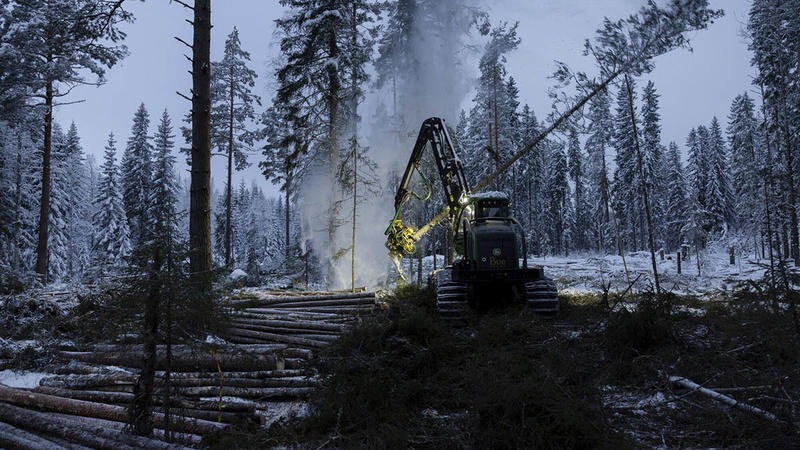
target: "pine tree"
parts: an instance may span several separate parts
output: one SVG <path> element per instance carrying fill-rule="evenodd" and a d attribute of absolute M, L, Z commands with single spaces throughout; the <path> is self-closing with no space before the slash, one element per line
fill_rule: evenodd
<path fill-rule="evenodd" d="M 95 232 L 93 239 L 93 260 L 102 267 L 119 265 L 131 250 L 128 223 L 124 209 L 116 160 L 116 143 L 113 133 L 109 133 L 107 144 L 105 148 L 104 159 L 98 184 L 97 195 L 94 201 L 96 212 L 92 218 Z"/>
<path fill-rule="evenodd" d="M 135 113 L 131 133 L 122 160 L 121 175 L 124 204 L 129 227 L 131 234 L 131 242 L 134 249 L 146 244 L 150 238 L 148 226 L 152 185 L 152 166 L 151 161 L 152 145 L 149 139 L 148 132 L 150 121 L 149 115 L 143 102 Z"/>
<path fill-rule="evenodd" d="M 254 103 L 261 105 L 259 97 L 252 93 L 252 89 L 255 85 L 256 73 L 248 67 L 251 55 L 242 49 L 238 31 L 236 26 L 228 36 L 225 43 L 224 57 L 221 61 L 212 63 L 212 83 L 211 88 L 212 108 L 211 115 L 212 145 L 227 156 L 227 169 L 225 227 L 225 266 L 231 265 L 231 217 L 232 171 L 245 169 L 248 165 L 246 153 L 254 143 L 254 133 L 247 128 L 249 122 L 255 119 Z"/>
<path fill-rule="evenodd" d="M 115 45 L 126 36 L 118 30 L 118 23 L 129 20 L 133 17 L 118 4 L 101 0 L 34 0 L 23 2 L 18 2 L 10 9 L 11 23 L 26 25 L 13 28 L 9 34 L 9 44 L 17 49 L 21 58 L 14 62 L 23 76 L 26 95 L 40 98 L 44 114 L 43 127 L 40 202 L 36 272 L 43 276 L 48 273 L 48 253 L 50 213 L 51 173 L 53 118 L 53 109 L 59 98 L 65 96 L 77 85 L 87 84 L 84 75 L 90 73 L 96 76 L 98 83 L 103 81 L 105 69 L 113 66 L 128 53 L 123 45 Z"/>

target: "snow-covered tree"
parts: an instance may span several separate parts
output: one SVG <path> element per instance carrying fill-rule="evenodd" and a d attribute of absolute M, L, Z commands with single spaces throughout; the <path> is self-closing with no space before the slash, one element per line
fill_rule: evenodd
<path fill-rule="evenodd" d="M 178 206 L 180 190 L 174 170 L 176 158 L 173 153 L 174 145 L 174 136 L 170 117 L 166 109 L 162 115 L 154 139 L 152 170 L 152 178 L 148 204 L 151 205 L 147 218 L 152 241 L 156 245 L 166 248 L 170 247 L 180 240 L 181 233 L 178 227 Z"/>
<path fill-rule="evenodd" d="M 733 212 L 732 204 L 733 200 L 730 189 L 728 162 L 728 155 L 720 124 L 715 116 L 711 124 L 707 151 L 708 171 L 706 194 L 707 207 L 710 214 L 711 226 L 715 229 L 725 228 L 731 219 Z"/>
<path fill-rule="evenodd" d="M 570 224 L 570 232 L 573 244 L 576 249 L 584 250 L 588 248 L 587 230 L 588 226 L 589 207 L 587 200 L 585 182 L 585 168 L 584 157 L 581 150 L 581 146 L 577 130 L 574 127 L 570 129 L 568 139 L 568 168 L 569 176 L 573 186 L 572 217 Z"/>
<path fill-rule="evenodd" d="M 119 176 L 116 160 L 116 143 L 113 133 L 110 133 L 105 148 L 104 159 L 98 183 L 97 194 L 94 200 L 96 212 L 92 218 L 94 226 L 93 247 L 93 259 L 100 267 L 119 265 L 129 253 L 131 249 L 128 224 L 124 209 Z"/>
<path fill-rule="evenodd" d="M 746 92 L 734 98 L 728 118 L 727 136 L 730 149 L 731 189 L 734 199 L 735 222 L 740 228 L 756 231 L 762 219 L 763 203 L 763 197 L 760 186 L 762 182 L 760 171 L 763 162 L 760 158 L 762 152 L 758 149 L 759 135 L 759 124 L 756 118 L 755 105 Z"/>
<path fill-rule="evenodd" d="M 121 182 L 125 209 L 131 236 L 131 243 L 134 249 L 147 243 L 149 239 L 148 220 L 150 209 L 150 203 L 152 183 L 152 146 L 148 132 L 150 121 L 149 115 L 143 102 L 137 110 L 134 116 L 131 132 L 123 156 L 121 166 Z"/>
<path fill-rule="evenodd" d="M 644 245 L 643 234 L 638 233 L 643 223 L 641 211 L 643 203 L 641 197 L 641 183 L 637 166 L 636 147 L 633 120 L 639 121 L 637 117 L 631 118 L 629 102 L 635 100 L 635 90 L 632 86 L 631 90 L 634 100 L 628 100 L 628 89 L 620 89 L 617 97 L 616 114 L 614 120 L 614 146 L 616 150 L 615 161 L 616 165 L 612 187 L 612 203 L 624 242 L 629 249 L 637 250 Z"/>
<path fill-rule="evenodd" d="M 248 67 L 250 60 L 250 54 L 242 49 L 238 31 L 235 27 L 226 39 L 224 55 L 221 61 L 212 63 L 212 83 L 211 88 L 212 108 L 211 112 L 212 130 L 212 144 L 227 157 L 227 168 L 225 225 L 225 265 L 230 266 L 231 226 L 232 170 L 243 170 L 248 164 L 246 155 L 253 145 L 255 134 L 248 126 L 255 118 L 254 103 L 260 105 L 260 98 L 252 93 L 252 89 L 255 85 L 256 72 Z"/>
<path fill-rule="evenodd" d="M 610 207 L 610 189 L 607 159 L 606 151 L 612 147 L 614 135 L 614 124 L 610 109 L 609 95 L 605 92 L 601 92 L 593 98 L 589 105 L 586 147 L 587 158 L 587 196 L 590 207 L 591 221 L 591 235 L 598 251 L 610 247 L 614 230 L 611 224 Z"/>
<path fill-rule="evenodd" d="M 684 176 L 679 149 L 677 143 L 671 142 L 666 155 L 666 164 L 667 170 L 664 175 L 667 186 L 666 210 L 665 214 L 666 218 L 665 241 L 666 249 L 672 251 L 678 249 L 683 242 L 684 235 L 682 233 L 687 220 L 688 211 L 686 187 L 686 180 Z"/>

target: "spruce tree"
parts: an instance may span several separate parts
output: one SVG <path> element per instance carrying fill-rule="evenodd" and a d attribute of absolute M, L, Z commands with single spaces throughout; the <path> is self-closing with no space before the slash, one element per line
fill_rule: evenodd
<path fill-rule="evenodd" d="M 641 199 L 640 178 L 638 174 L 633 121 L 638 118 L 631 118 L 627 88 L 619 91 L 617 98 L 616 113 L 614 120 L 614 146 L 616 150 L 615 160 L 616 166 L 614 174 L 612 189 L 612 202 L 621 233 L 624 229 L 623 239 L 627 247 L 634 251 L 640 249 L 644 242 L 642 237 L 638 232 L 643 222 L 641 211 L 643 203 Z M 634 98 L 630 101 L 635 101 L 635 89 L 630 89 Z"/>
<path fill-rule="evenodd" d="M 672 251 L 679 249 L 683 241 L 683 231 L 686 224 L 686 218 L 688 211 L 686 187 L 686 181 L 683 172 L 679 149 L 676 143 L 671 142 L 666 156 L 666 164 L 667 170 L 665 174 L 665 178 L 667 185 L 665 242 L 667 250 Z"/>
<path fill-rule="evenodd" d="M 730 189 L 728 159 L 727 151 L 720 125 L 715 116 L 712 121 L 710 129 L 708 153 L 707 157 L 708 163 L 708 173 L 706 193 L 707 197 L 707 207 L 710 214 L 711 225 L 715 230 L 726 228 L 732 217 L 733 210 L 732 205 L 733 200 Z"/>
<path fill-rule="evenodd" d="M 760 158 L 761 153 L 758 149 L 759 145 L 759 126 L 755 114 L 755 105 L 746 92 L 734 98 L 728 118 L 727 137 L 731 152 L 730 156 L 731 178 L 731 189 L 734 199 L 735 223 L 739 228 L 752 230 L 754 234 L 762 218 L 762 203 L 760 171 L 763 163 Z"/>
<path fill-rule="evenodd" d="M 586 235 L 588 220 L 588 207 L 586 194 L 585 179 L 585 169 L 584 158 L 582 154 L 580 142 L 577 130 L 574 127 L 569 130 L 568 147 L 568 171 L 572 184 L 574 193 L 572 202 L 573 208 L 571 212 L 573 216 L 571 223 L 572 228 L 571 233 L 572 242 L 576 249 L 585 250 L 587 247 L 587 240 Z"/>
<path fill-rule="evenodd" d="M 549 209 L 548 211 L 551 235 L 552 251 L 558 255 L 567 250 L 565 239 L 565 234 L 568 226 L 566 212 L 571 207 L 567 205 L 569 193 L 567 160 L 563 144 L 556 146 L 549 161 L 548 170 L 548 185 L 547 183 Z"/>
<path fill-rule="evenodd" d="M 174 170 L 176 158 L 173 153 L 174 145 L 174 136 L 170 118 L 168 112 L 164 110 L 154 138 L 154 152 L 152 166 L 152 179 L 148 202 L 151 206 L 147 218 L 153 244 L 169 249 L 176 242 L 180 234 L 177 228 L 178 222 L 178 215 L 179 187 Z"/>
<path fill-rule="evenodd" d="M 125 209 L 131 236 L 131 242 L 134 249 L 146 244 L 149 239 L 148 223 L 152 185 L 152 146 L 148 132 L 150 121 L 149 115 L 143 102 L 135 113 L 130 136 L 122 158 L 121 169 L 122 189 Z"/>
<path fill-rule="evenodd" d="M 72 123 L 64 139 L 64 163 L 65 172 L 63 176 L 68 178 L 65 184 L 65 205 L 67 217 L 66 229 L 67 237 L 67 273 L 72 277 L 79 273 L 87 264 L 89 259 L 91 244 L 90 240 L 91 234 L 89 185 L 90 181 L 85 158 L 81 145 L 76 125 Z"/>
<path fill-rule="evenodd" d="M 666 193 L 664 189 L 667 184 L 662 181 L 666 174 L 666 170 L 661 139 L 661 119 L 659 109 L 659 100 L 660 96 L 656 91 L 654 83 L 650 80 L 643 90 L 641 145 L 644 162 L 644 169 L 652 214 L 652 218 L 655 225 L 654 232 L 658 243 L 663 241 L 666 207 Z"/>
<path fill-rule="evenodd" d="M 131 251 L 128 223 L 124 209 L 119 176 L 116 161 L 116 143 L 113 133 L 110 133 L 105 148 L 104 159 L 98 184 L 97 195 L 94 201 L 96 212 L 92 218 L 95 232 L 93 239 L 93 259 L 102 269 L 106 267 L 120 264 Z"/>
<path fill-rule="evenodd" d="M 610 213 L 610 187 L 606 151 L 612 147 L 614 136 L 614 124 L 610 109 L 609 97 L 607 92 L 601 92 L 590 101 L 589 108 L 586 147 L 586 152 L 588 156 L 587 173 L 587 192 L 588 200 L 591 210 L 593 240 L 596 244 L 598 252 L 610 246 L 613 230 Z"/>

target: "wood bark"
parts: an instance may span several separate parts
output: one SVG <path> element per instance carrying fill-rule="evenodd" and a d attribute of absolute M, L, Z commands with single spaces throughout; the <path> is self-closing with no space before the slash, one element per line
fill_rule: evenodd
<path fill-rule="evenodd" d="M 65 447 L 55 443 L 44 438 L 15 427 L 6 423 L 0 422 L 0 447 L 12 449 L 31 450 L 40 450 L 61 449 Z"/>
<path fill-rule="evenodd" d="M 228 135 L 227 170 L 226 201 L 225 234 L 224 238 L 225 242 L 225 266 L 230 268 L 231 260 L 231 241 L 232 193 L 232 174 L 234 143 L 234 85 L 233 66 L 231 66 L 229 76 L 229 112 Z"/>
<path fill-rule="evenodd" d="M 272 333 L 262 332 L 249 330 L 238 328 L 231 328 L 227 331 L 233 335 L 246 337 L 256 339 L 261 339 L 267 341 L 291 343 L 293 344 L 310 347 L 319 348 L 325 347 L 328 343 L 321 341 Z"/>
<path fill-rule="evenodd" d="M 135 396 L 131 411 L 131 419 L 134 433 L 141 436 L 151 435 L 153 431 L 152 412 L 152 403 L 156 354 L 156 341 L 158 337 L 159 307 L 161 292 L 160 274 L 162 262 L 161 257 L 161 250 L 159 245 L 155 245 L 153 251 L 153 258 L 150 279 L 149 293 L 145 303 L 145 308 L 143 324 L 144 349 L 141 369 L 134 391 Z M 168 366 L 170 358 L 166 358 Z"/>
<path fill-rule="evenodd" d="M 83 362 L 128 367 L 140 367 L 143 354 L 139 352 L 58 352 L 57 357 L 71 359 Z M 275 355 L 252 355 L 240 354 L 238 355 L 220 355 L 220 359 L 223 370 L 241 371 L 256 370 L 276 370 L 278 359 Z M 217 363 L 210 353 L 200 353 L 194 354 L 178 353 L 172 356 L 172 371 L 198 371 L 202 370 L 217 371 Z M 164 370 L 167 365 L 166 357 L 162 354 L 157 354 L 154 360 L 154 367 L 158 370 Z M 299 365 L 301 360 L 288 358 L 285 363 Z"/>
<path fill-rule="evenodd" d="M 189 232 L 190 250 L 189 256 L 193 285 L 198 291 L 206 293 L 212 290 L 212 276 L 210 214 L 210 164 L 211 154 L 210 131 L 210 58 L 211 24 L 211 0 L 195 0 L 194 5 L 192 60 L 192 136 L 190 202 L 190 228 Z"/>
<path fill-rule="evenodd" d="M 155 439 L 127 434 L 123 432 L 84 424 L 79 421 L 4 404 L 0 404 L 0 420 L 18 426 L 24 427 L 74 443 L 92 448 L 111 449 L 138 449 L 142 448 L 166 450 L 170 449 L 182 449 L 186 447 L 169 444 Z M 201 421 L 207 423 L 213 422 Z"/>
<path fill-rule="evenodd" d="M 0 408 L 7 407 L 13 405 L 47 411 L 52 411 L 81 416 L 91 417 L 127 423 L 129 415 L 127 409 L 123 407 L 60 397 L 28 391 L 24 391 L 0 386 L 0 401 L 11 404 L 9 405 L 0 404 Z M 176 421 L 172 425 L 196 434 L 205 434 L 218 432 L 227 428 L 226 426 L 206 421 L 190 420 Z M 163 415 L 154 413 L 154 422 L 157 426 L 163 424 Z M 0 415 L 0 420 L 5 421 L 5 416 Z"/>
<path fill-rule="evenodd" d="M 52 132 L 53 110 L 53 82 L 48 79 L 45 89 L 45 110 L 41 188 L 40 209 L 38 229 L 37 258 L 35 268 L 36 273 L 46 282 L 49 262 L 48 245 L 48 231 L 50 207 L 51 163 Z M 48 54 L 48 63 L 52 63 L 52 54 Z"/>

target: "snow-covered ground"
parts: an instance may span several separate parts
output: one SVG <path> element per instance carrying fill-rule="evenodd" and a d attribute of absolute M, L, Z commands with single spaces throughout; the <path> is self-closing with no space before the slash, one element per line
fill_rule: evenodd
<path fill-rule="evenodd" d="M 611 292 L 627 289 L 625 270 L 626 265 L 634 291 L 647 290 L 653 288 L 653 272 L 649 252 L 626 253 L 625 264 L 619 255 L 575 254 L 568 256 L 551 256 L 528 259 L 529 266 L 544 266 L 546 276 L 554 279 L 562 292 L 571 293 L 600 292 L 604 284 L 611 283 Z M 708 252 L 701 253 L 699 277 L 696 255 L 691 254 L 689 259 L 682 262 L 682 272 L 678 275 L 676 255 L 666 255 L 662 261 L 656 254 L 656 260 L 662 288 L 679 294 L 702 295 L 731 288 L 744 281 L 761 279 L 765 275 L 767 260 L 758 260 L 737 255 L 736 264 L 730 265 L 728 252 Z M 433 269 L 433 256 L 427 256 L 423 262 L 423 281 Z M 441 268 L 444 262 L 444 255 L 438 255 L 436 267 Z M 415 281 L 417 276 L 415 260 L 414 272 L 409 278 Z M 404 260 L 404 270 L 408 271 L 408 260 Z"/>
<path fill-rule="evenodd" d="M 0 385 L 17 388 L 26 388 L 30 389 L 38 386 L 41 379 L 53 374 L 48 373 L 29 371 L 2 370 L 0 373 Z"/>

